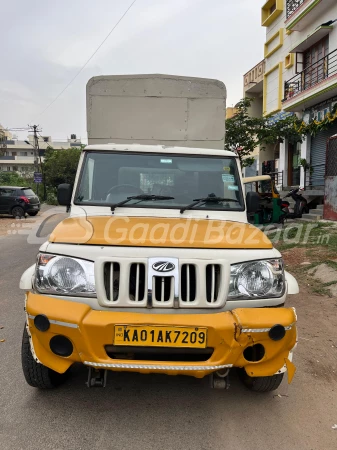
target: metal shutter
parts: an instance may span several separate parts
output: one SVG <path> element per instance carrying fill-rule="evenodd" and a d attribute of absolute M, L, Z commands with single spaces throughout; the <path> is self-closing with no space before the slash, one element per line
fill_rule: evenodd
<path fill-rule="evenodd" d="M 316 134 L 316 136 L 312 137 L 311 144 L 311 155 L 310 162 L 314 169 L 313 173 L 311 177 L 311 182 L 312 186 L 324 186 L 325 165 L 326 157 L 326 149 L 327 141 L 332 135 L 337 134 L 337 123 L 333 123 L 328 129 L 320 132 Z"/>

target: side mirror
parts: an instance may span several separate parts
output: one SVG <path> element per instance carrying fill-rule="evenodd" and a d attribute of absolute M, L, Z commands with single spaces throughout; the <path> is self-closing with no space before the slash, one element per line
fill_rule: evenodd
<path fill-rule="evenodd" d="M 260 197 L 258 193 L 254 192 L 248 192 L 246 195 L 246 201 L 247 209 L 247 213 L 253 213 L 257 212 L 260 206 Z"/>
<path fill-rule="evenodd" d="M 65 206 L 67 207 L 67 211 L 70 209 L 72 193 L 73 189 L 71 185 L 69 184 L 61 184 L 58 186 L 57 197 L 58 202 L 61 206 Z"/>

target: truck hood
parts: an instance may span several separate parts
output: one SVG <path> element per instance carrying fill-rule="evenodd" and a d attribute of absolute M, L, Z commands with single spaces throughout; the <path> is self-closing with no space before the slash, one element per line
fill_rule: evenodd
<path fill-rule="evenodd" d="M 253 225 L 239 222 L 214 220 L 171 218 L 100 216 L 91 216 L 89 217 L 76 217 L 68 218 L 59 223 L 51 234 L 49 239 L 51 243 L 96 245 L 111 246 L 154 247 L 177 248 L 241 249 L 269 249 L 273 248 L 272 244 L 265 234 Z"/>

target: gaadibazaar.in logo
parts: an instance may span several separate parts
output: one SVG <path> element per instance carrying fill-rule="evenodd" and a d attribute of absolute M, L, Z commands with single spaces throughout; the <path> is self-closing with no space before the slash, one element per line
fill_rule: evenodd
<path fill-rule="evenodd" d="M 153 269 L 158 272 L 169 272 L 175 269 L 175 265 L 173 263 L 165 261 L 161 261 L 154 263 L 152 266 Z"/>

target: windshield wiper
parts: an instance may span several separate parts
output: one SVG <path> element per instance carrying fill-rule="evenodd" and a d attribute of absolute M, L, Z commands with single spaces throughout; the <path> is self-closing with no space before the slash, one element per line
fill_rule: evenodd
<path fill-rule="evenodd" d="M 175 198 L 171 196 L 154 195 L 142 194 L 141 195 L 131 196 L 126 199 L 111 206 L 111 211 L 113 212 L 116 208 L 121 206 L 131 201 L 132 200 L 140 200 L 136 204 L 142 201 L 146 201 L 153 200 L 153 201 L 158 200 L 170 200 Z"/>
<path fill-rule="evenodd" d="M 227 201 L 239 203 L 239 201 L 235 199 L 228 198 L 218 197 L 214 195 L 210 195 L 207 197 L 196 199 L 194 199 L 192 203 L 180 209 L 180 211 L 181 215 L 184 211 L 191 209 L 195 206 L 210 202 L 216 202 Z"/>

